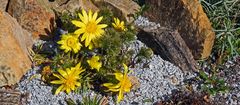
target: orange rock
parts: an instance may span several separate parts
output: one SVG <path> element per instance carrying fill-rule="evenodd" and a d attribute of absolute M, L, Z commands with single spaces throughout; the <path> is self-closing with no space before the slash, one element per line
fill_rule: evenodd
<path fill-rule="evenodd" d="M 51 35 L 52 29 L 54 25 L 54 14 L 49 12 L 44 8 L 39 5 L 36 0 L 12 0 L 9 2 L 8 9 L 9 10 L 7 10 L 10 15 L 17 19 L 17 20 L 22 27 L 32 33 L 35 40 L 36 39 L 42 37 L 44 38 L 49 35 Z"/>
<path fill-rule="evenodd" d="M 13 18 L 8 14 L 7 13 L 0 10 L 0 86 L 7 85 L 9 85 L 17 83 L 20 79 L 26 72 L 31 66 L 31 62 L 28 56 L 27 51 L 28 53 L 27 48 L 31 48 L 31 46 L 33 42 L 31 36 L 31 34 L 21 28 L 21 27 L 14 18 Z"/>
<path fill-rule="evenodd" d="M 178 31 L 193 54 L 195 59 L 203 59 L 207 58 L 210 54 L 214 43 L 215 35 L 211 26 L 211 24 L 208 18 L 204 12 L 201 5 L 198 0 L 145 0 L 146 4 L 149 5 L 150 9 L 149 10 L 145 12 L 145 16 L 149 18 L 151 21 L 158 22 L 162 26 L 168 27 Z"/>

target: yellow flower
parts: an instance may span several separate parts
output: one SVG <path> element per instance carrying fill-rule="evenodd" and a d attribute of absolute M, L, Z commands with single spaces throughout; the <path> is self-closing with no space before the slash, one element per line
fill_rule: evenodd
<path fill-rule="evenodd" d="M 69 34 L 64 34 L 63 36 L 62 34 L 61 40 L 56 43 L 61 44 L 60 49 L 64 50 L 65 53 L 66 51 L 66 53 L 70 51 L 74 51 L 72 52 L 76 53 L 80 50 L 82 45 L 81 44 L 79 41 L 78 36 Z"/>
<path fill-rule="evenodd" d="M 79 35 L 83 34 L 81 38 L 81 41 L 85 41 L 85 46 L 88 47 L 91 41 L 101 36 L 104 32 L 103 28 L 107 27 L 107 25 L 105 24 L 99 24 L 103 18 L 102 16 L 98 18 L 97 17 L 98 13 L 96 12 L 93 14 L 91 10 L 90 10 L 88 14 L 87 14 L 85 10 L 82 10 L 82 14 L 78 14 L 80 18 L 80 21 L 76 20 L 72 20 L 72 23 L 78 27 L 80 28 L 78 29 L 74 32 L 74 33 L 78 35 Z"/>
<path fill-rule="evenodd" d="M 88 64 L 90 65 L 91 69 L 97 69 L 99 72 L 100 67 L 101 69 L 102 64 L 103 63 L 99 62 L 100 57 L 99 56 L 95 56 L 95 55 L 89 60 L 87 60 Z"/>
<path fill-rule="evenodd" d="M 119 82 L 118 84 L 108 83 L 104 83 L 103 86 L 107 87 L 109 91 L 118 92 L 118 94 L 117 103 L 118 103 L 122 100 L 124 96 L 124 92 L 130 92 L 131 87 L 132 85 L 130 80 L 129 79 L 128 74 L 127 76 L 128 72 L 128 67 L 124 64 L 123 63 L 124 69 L 124 74 L 120 73 L 114 73 L 115 77 Z"/>
<path fill-rule="evenodd" d="M 71 90 L 75 90 L 77 86 L 78 87 L 81 86 L 81 83 L 77 80 L 81 79 L 80 73 L 84 72 L 86 70 L 84 69 L 83 69 L 80 67 L 81 63 L 79 63 L 74 67 L 68 68 L 65 70 L 58 69 L 60 70 L 58 70 L 59 74 L 57 74 L 53 73 L 54 76 L 60 79 L 58 80 L 51 81 L 52 84 L 61 84 L 55 92 L 55 94 L 57 94 L 62 91 L 66 91 L 68 94 Z"/>
<path fill-rule="evenodd" d="M 120 31 L 125 31 L 126 29 L 125 28 L 124 21 L 120 21 L 118 18 L 114 18 L 114 23 L 112 23 L 112 24 L 115 29 L 115 30 Z"/>

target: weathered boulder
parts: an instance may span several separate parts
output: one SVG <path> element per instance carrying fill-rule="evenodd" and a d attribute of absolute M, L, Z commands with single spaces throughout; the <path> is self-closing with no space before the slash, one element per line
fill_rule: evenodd
<path fill-rule="evenodd" d="M 40 5 L 46 9 L 47 11 L 52 12 L 53 9 L 58 12 L 62 13 L 63 12 L 69 12 L 74 13 L 75 11 L 81 9 L 79 8 L 88 10 L 90 9 L 94 11 L 97 11 L 98 9 L 92 2 L 91 0 L 55 0 L 51 2 L 48 1 L 50 0 L 36 0 L 38 3 Z"/>
<path fill-rule="evenodd" d="M 126 20 L 130 22 L 131 20 L 132 22 L 133 18 L 132 16 L 140 10 L 140 6 L 138 4 L 131 0 L 94 0 L 94 4 L 98 6 L 100 8 L 105 8 L 107 7 L 113 10 L 116 16 L 117 15 L 119 17 L 121 17 Z"/>
<path fill-rule="evenodd" d="M 145 16 L 149 18 L 152 21 L 160 23 L 162 27 L 163 26 L 172 28 L 173 30 L 177 30 L 193 54 L 195 59 L 202 59 L 206 58 L 210 55 L 213 44 L 214 44 L 215 34 L 212 29 L 211 24 L 208 18 L 204 12 L 201 5 L 198 0 L 145 0 L 146 4 L 149 5 L 150 8 L 145 12 Z"/>
<path fill-rule="evenodd" d="M 23 28 L 17 23 L 18 22 L 7 13 L 0 10 L 0 86 L 7 85 L 9 85 L 17 83 L 23 75 L 31 66 L 31 62 L 29 58 L 28 57 L 28 50 L 26 49 L 30 48 L 33 43 L 31 36 L 32 35 L 25 30 L 21 29 Z"/>
<path fill-rule="evenodd" d="M 21 103 L 21 98 L 22 98 L 21 94 L 22 95 L 20 91 L 16 90 L 10 90 L 0 89 L 0 104 L 3 105 L 21 105 L 25 103 Z"/>
<path fill-rule="evenodd" d="M 20 25 L 25 29 L 32 33 L 35 40 L 41 36 L 51 35 L 50 34 L 52 30 L 52 26 L 54 25 L 54 14 L 49 12 L 44 8 L 38 4 L 36 0 L 10 0 L 7 11 L 12 17 L 16 18 Z"/>
<path fill-rule="evenodd" d="M 95 6 L 91 0 L 78 0 L 80 1 L 81 9 L 89 10 L 98 11 L 99 9 L 96 5 Z"/>
<path fill-rule="evenodd" d="M 0 3 L 0 9 L 4 11 L 5 11 L 8 3 L 8 0 L 2 0 Z"/>
<path fill-rule="evenodd" d="M 142 41 L 143 42 L 155 52 L 153 53 L 160 55 L 163 59 L 168 61 L 174 64 L 184 71 L 188 71 L 193 72 L 198 71 L 197 63 L 196 63 L 190 50 L 178 32 L 164 27 L 160 27 L 155 29 L 147 28 L 142 28 L 138 34 L 138 39 Z"/>

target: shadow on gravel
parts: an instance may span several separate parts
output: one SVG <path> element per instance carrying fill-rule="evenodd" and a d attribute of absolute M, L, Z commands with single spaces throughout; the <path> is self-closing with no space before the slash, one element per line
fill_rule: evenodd
<path fill-rule="evenodd" d="M 191 92 L 181 91 L 177 91 L 175 92 L 169 96 L 169 98 L 167 100 L 154 103 L 153 105 L 213 105 L 213 102 L 212 104 L 209 98 L 209 95 L 205 93 L 199 93 Z"/>

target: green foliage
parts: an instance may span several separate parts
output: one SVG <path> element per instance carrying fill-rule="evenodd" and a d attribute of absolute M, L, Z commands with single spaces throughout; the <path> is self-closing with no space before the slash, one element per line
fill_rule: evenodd
<path fill-rule="evenodd" d="M 135 40 L 135 36 L 136 34 L 132 32 L 117 32 L 113 29 L 110 29 L 106 31 L 106 35 L 98 41 L 102 44 L 99 46 L 102 46 L 101 53 L 105 62 L 103 62 L 106 70 L 115 70 L 115 68 L 119 68 L 119 64 L 120 66 L 123 62 L 124 63 L 128 64 L 130 61 L 130 56 L 133 56 L 131 52 L 130 54 L 129 51 L 132 49 L 128 49 L 127 44 L 131 44 L 129 43 Z M 127 48 L 124 48 L 123 44 L 125 44 Z"/>
<path fill-rule="evenodd" d="M 105 99 L 104 97 L 99 97 L 101 96 L 95 95 L 92 99 L 90 95 L 87 96 L 83 97 L 83 98 L 82 102 L 78 102 L 76 103 L 71 99 L 67 99 L 66 101 L 67 105 L 104 105 L 108 102 L 105 102 L 104 98 Z"/>
<path fill-rule="evenodd" d="M 58 27 L 63 28 L 61 29 L 66 30 L 70 32 L 74 32 L 76 29 L 76 27 L 72 24 L 70 20 L 73 20 L 78 18 L 78 13 L 81 11 L 78 10 L 76 11 L 75 12 L 75 13 L 68 12 L 58 13 L 60 12 L 55 12 L 55 13 L 57 16 L 57 21 Z"/>
<path fill-rule="evenodd" d="M 80 105 L 100 105 L 101 103 L 102 98 L 98 96 L 97 95 L 92 98 L 91 98 L 90 94 L 89 96 L 84 97 L 82 103 L 81 101 Z"/>
<path fill-rule="evenodd" d="M 108 24 L 112 24 L 110 23 L 114 20 L 112 18 L 114 17 L 114 13 L 109 9 L 106 7 L 107 8 L 102 8 L 100 12 L 99 10 L 99 15 L 104 17 L 102 21 L 104 21 L 104 23 Z"/>
<path fill-rule="evenodd" d="M 69 98 L 70 99 L 66 99 L 65 101 L 67 104 L 68 105 L 77 105 L 73 100 Z"/>
<path fill-rule="evenodd" d="M 215 42 L 213 47 L 213 51 L 211 55 L 211 59 L 205 60 L 205 62 L 211 70 L 210 69 L 210 74 L 206 74 L 206 73 L 202 71 L 199 73 L 202 80 L 203 80 L 203 84 L 202 89 L 213 95 L 214 95 L 219 92 L 225 92 L 229 89 L 224 80 L 217 76 L 217 73 L 224 63 L 229 60 L 232 60 L 234 56 L 238 56 L 240 53 L 240 21 L 239 17 L 240 11 L 240 1 L 238 0 L 198 0 L 202 3 L 203 8 L 210 20 L 214 29 L 215 34 L 216 32 L 216 37 Z M 215 64 L 215 67 L 211 66 Z"/>
<path fill-rule="evenodd" d="M 133 16 L 135 20 L 138 16 L 143 15 L 143 13 L 149 9 L 149 5 L 147 5 L 145 4 L 145 0 L 132 0 L 141 6 L 140 10 L 135 14 L 133 15 L 135 16 Z"/>
<path fill-rule="evenodd" d="M 207 92 L 212 95 L 216 95 L 216 93 L 223 92 L 225 92 L 229 90 L 229 88 L 225 83 L 224 79 L 222 79 L 218 77 L 213 73 L 212 75 L 209 75 L 203 71 L 200 71 L 199 74 L 200 78 L 203 80 L 203 84 L 201 88 L 202 88 L 202 90 Z"/>
<path fill-rule="evenodd" d="M 139 57 L 143 58 L 150 59 L 153 54 L 153 51 L 149 48 L 142 47 L 139 52 L 138 55 Z"/>
<path fill-rule="evenodd" d="M 231 60 L 232 58 L 233 57 L 240 54 L 240 21 L 239 17 L 240 13 L 240 1 L 238 0 L 200 0 L 203 6 L 205 11 L 207 14 L 209 18 L 212 23 L 212 25 L 216 34 L 216 38 L 213 50 L 213 52 L 218 58 L 220 64 L 225 62 L 227 60 Z"/>

